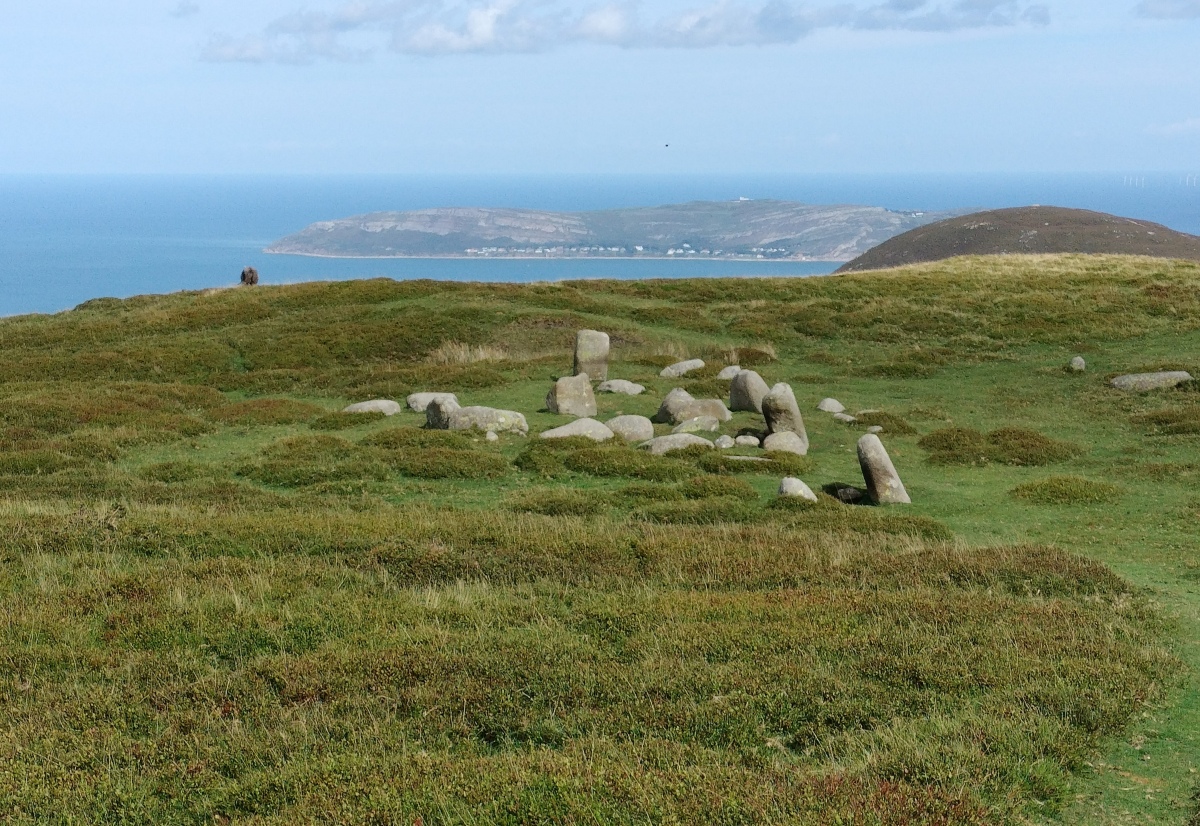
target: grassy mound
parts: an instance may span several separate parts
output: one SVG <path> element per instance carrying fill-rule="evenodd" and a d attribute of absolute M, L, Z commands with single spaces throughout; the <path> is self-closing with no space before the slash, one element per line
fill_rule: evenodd
<path fill-rule="evenodd" d="M 1083 452 L 1079 446 L 1051 439 L 1033 430 L 1009 427 L 992 431 L 986 434 L 969 428 L 946 428 L 930 432 L 917 443 L 930 452 L 929 461 L 936 464 L 955 465 L 977 465 L 992 462 L 1017 466 L 1040 466 L 1065 461 Z"/>

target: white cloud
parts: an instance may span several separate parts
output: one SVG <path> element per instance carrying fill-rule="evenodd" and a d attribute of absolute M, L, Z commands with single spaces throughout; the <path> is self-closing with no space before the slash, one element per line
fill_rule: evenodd
<path fill-rule="evenodd" d="M 1143 0 L 1135 9 L 1135 13 L 1142 17 L 1156 19 L 1200 19 L 1200 0 Z"/>
<path fill-rule="evenodd" d="M 310 62 L 317 59 L 360 60 L 384 45 L 397 53 L 426 55 L 537 52 L 584 41 L 628 48 L 712 48 L 795 43 L 816 30 L 829 28 L 937 32 L 1048 24 L 1048 6 L 1019 0 L 886 0 L 867 5 L 844 2 L 834 5 L 810 6 L 784 0 L 723 0 L 650 19 L 642 18 L 634 2 L 617 2 L 577 10 L 564 0 L 404 0 L 394 2 L 356 1 L 327 12 L 305 10 L 276 19 L 263 32 L 246 36 L 214 35 L 202 53 L 209 61 Z"/>
<path fill-rule="evenodd" d="M 1151 134 L 1167 137 L 1175 137 L 1194 134 L 1200 134 L 1200 118 L 1190 118 L 1185 120 L 1165 125 L 1148 127 L 1147 131 Z"/>

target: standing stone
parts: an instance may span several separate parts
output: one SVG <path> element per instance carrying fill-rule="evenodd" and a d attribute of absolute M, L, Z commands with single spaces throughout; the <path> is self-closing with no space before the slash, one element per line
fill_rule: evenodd
<path fill-rule="evenodd" d="M 608 372 L 608 359 L 610 351 L 610 336 L 606 333 L 593 330 L 579 330 L 576 335 L 574 355 L 574 375 L 586 374 L 593 381 L 606 381 Z"/>
<path fill-rule="evenodd" d="M 718 374 L 716 378 L 719 380 L 731 380 L 741 373 L 743 368 L 737 365 L 731 365 L 722 369 Z"/>
<path fill-rule="evenodd" d="M 762 408 L 767 425 L 768 433 L 793 432 L 799 436 L 807 447 L 808 439 L 803 420 L 792 388 L 787 383 L 777 383 L 763 399 Z"/>
<path fill-rule="evenodd" d="M 833 414 L 844 413 L 845 409 L 844 405 L 834 398 L 826 398 L 820 401 L 817 408 L 820 411 Z"/>
<path fill-rule="evenodd" d="M 243 269 L 240 278 L 240 283 L 245 286 L 254 286 L 258 284 L 259 280 L 259 274 L 255 267 L 248 266 Z"/>
<path fill-rule="evenodd" d="M 461 408 L 454 396 L 441 398 L 436 398 L 430 401 L 425 409 L 428 429 L 444 430 L 449 428 L 452 414 Z"/>
<path fill-rule="evenodd" d="M 1069 364 L 1069 369 L 1073 372 L 1086 372 L 1086 361 L 1081 356 L 1077 356 L 1072 358 Z"/>
<path fill-rule="evenodd" d="M 788 431 L 769 434 L 762 442 L 762 446 L 765 451 L 786 452 L 802 456 L 807 455 L 809 445 L 806 439 L 802 439 L 798 434 Z"/>
<path fill-rule="evenodd" d="M 733 378 L 730 387 L 730 401 L 729 408 L 734 411 L 743 411 L 759 413 L 763 412 L 763 399 L 771 390 L 759 374 L 751 370 L 743 370 Z"/>
<path fill-rule="evenodd" d="M 794 477 L 786 477 L 781 482 L 778 492 L 779 496 L 785 498 L 800 498 L 814 503 L 818 501 L 818 498 L 808 485 L 798 478 Z"/>
<path fill-rule="evenodd" d="M 873 434 L 866 434 L 858 441 L 857 448 L 858 457 L 868 492 L 876 504 L 910 504 L 911 500 L 887 452 L 878 436 Z"/>
<path fill-rule="evenodd" d="M 582 417 L 591 417 L 597 414 L 597 405 L 591 385 L 589 373 L 582 373 L 576 376 L 559 378 L 546 398 L 546 407 L 552 413 Z"/>
<path fill-rule="evenodd" d="M 692 359 L 679 362 L 665 368 L 659 373 L 660 377 L 669 378 L 677 378 L 705 367 L 705 362 L 700 359 Z"/>
<path fill-rule="evenodd" d="M 648 417 L 637 415 L 621 415 L 609 420 L 605 424 L 614 434 L 627 442 L 643 442 L 654 438 L 654 426 Z"/>

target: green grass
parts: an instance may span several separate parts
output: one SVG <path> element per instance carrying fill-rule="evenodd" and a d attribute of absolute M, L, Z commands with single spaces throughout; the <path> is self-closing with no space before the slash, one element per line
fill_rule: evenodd
<path fill-rule="evenodd" d="M 1200 351 L 1200 268 L 1190 263 L 1106 257 L 961 259 L 894 272 L 826 278 L 492 285 L 377 280 L 97 300 L 69 313 L 0 320 L 0 617 L 0 811 L 6 821 L 100 823 L 805 823 L 928 824 L 1188 822 L 1200 759 L 1200 578 L 1194 388 L 1126 396 L 1106 386 L 1104 376 L 1165 364 L 1198 370 L 1177 354 Z M 708 449 L 655 457 L 621 444 L 425 431 L 422 417 L 337 414 L 346 403 L 431 389 L 526 413 L 534 434 L 564 421 L 540 410 L 552 377 L 568 372 L 574 331 L 607 329 L 615 340 L 611 375 L 647 385 L 645 397 L 599 397 L 600 417 L 652 413 L 672 386 L 723 397 L 715 372 L 734 359 L 797 389 L 813 446 L 808 457 L 772 453 L 760 464 Z M 813 487 L 860 483 L 854 441 L 876 423 L 915 504 L 882 508 L 776 499 L 780 476 L 799 475 Z M 849 428 L 814 410 L 823 396 L 886 411 Z M 508 355 L 489 362 L 441 365 L 436 354 L 448 340 Z M 688 355 L 707 359 L 706 371 L 678 382 L 658 378 L 660 367 Z M 762 429 L 761 416 L 738 412 L 723 433 Z M 1065 374 L 1061 364 L 1082 352 L 1090 372 Z"/>

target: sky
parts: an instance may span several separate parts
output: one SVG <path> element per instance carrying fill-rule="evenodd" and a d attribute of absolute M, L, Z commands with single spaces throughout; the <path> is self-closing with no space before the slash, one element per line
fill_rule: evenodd
<path fill-rule="evenodd" d="M 565 2 L 561 0 L 227 0 L 11 0 L 0 5 L 0 173 L 864 173 L 1200 170 L 1200 0 L 693 0 Z"/>

